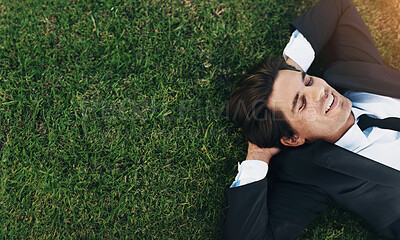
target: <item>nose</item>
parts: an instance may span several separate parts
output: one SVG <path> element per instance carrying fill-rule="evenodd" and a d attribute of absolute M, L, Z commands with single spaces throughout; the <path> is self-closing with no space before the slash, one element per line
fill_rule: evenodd
<path fill-rule="evenodd" d="M 309 100 L 310 100 L 314 102 L 319 102 L 326 94 L 325 88 L 322 86 L 313 86 L 309 87 L 306 87 L 305 89 L 306 99 L 308 96 Z"/>

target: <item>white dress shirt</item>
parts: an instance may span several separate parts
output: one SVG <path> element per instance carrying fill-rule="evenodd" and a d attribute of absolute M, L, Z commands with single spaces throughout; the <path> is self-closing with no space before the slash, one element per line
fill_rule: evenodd
<path fill-rule="evenodd" d="M 398 131 L 376 127 L 370 127 L 361 132 L 361 130 L 356 123 L 334 144 L 341 147 L 358 154 L 400 171 L 400 132 Z M 400 117 L 400 99 L 362 92 L 355 92 L 350 91 L 344 94 L 344 96 L 350 99 L 353 107 L 352 110 L 357 123 L 359 115 L 367 114 L 372 117 L 381 119 L 389 117 Z"/>
<path fill-rule="evenodd" d="M 371 127 L 363 131 L 357 126 L 358 117 L 364 113 L 377 118 L 396 117 L 400 117 L 400 99 L 397 99 L 369 93 L 348 91 L 343 95 L 351 100 L 352 104 L 352 112 L 356 120 L 354 124 L 335 144 L 343 148 L 400 171 L 400 132 L 392 130 L 375 127 Z M 306 72 L 315 59 L 315 53 L 310 44 L 302 34 L 296 29 L 292 34 L 291 38 L 284 50 L 283 55 L 285 60 L 289 57 L 294 61 Z M 235 187 L 240 186 L 261 180 L 267 175 L 268 170 L 268 166 L 265 162 L 258 160 L 247 160 L 239 164 L 238 173 L 234 181 L 230 187 Z"/>

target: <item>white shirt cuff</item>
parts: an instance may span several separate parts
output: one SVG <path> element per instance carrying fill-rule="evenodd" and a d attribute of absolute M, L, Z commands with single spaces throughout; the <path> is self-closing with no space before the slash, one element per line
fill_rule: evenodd
<path fill-rule="evenodd" d="M 268 165 L 266 162 L 258 160 L 246 160 L 241 163 L 242 164 L 238 163 L 238 173 L 236 176 L 235 180 L 230 187 L 231 188 L 240 186 L 244 185 L 264 179 L 266 177 L 268 170 Z"/>
<path fill-rule="evenodd" d="M 288 57 L 289 57 L 300 66 L 303 70 L 305 72 L 308 70 L 315 58 L 315 53 L 311 45 L 303 35 L 297 30 L 295 30 L 292 34 L 288 44 L 286 46 L 283 52 L 283 56 L 286 61 Z"/>

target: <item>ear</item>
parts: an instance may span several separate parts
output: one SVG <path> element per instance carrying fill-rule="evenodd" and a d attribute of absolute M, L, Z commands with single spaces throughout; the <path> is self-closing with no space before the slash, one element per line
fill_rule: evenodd
<path fill-rule="evenodd" d="M 300 146 L 304 144 L 306 140 L 305 138 L 302 138 L 295 134 L 295 135 L 290 138 L 284 137 L 281 138 L 280 141 L 283 145 L 291 147 L 295 147 Z"/>

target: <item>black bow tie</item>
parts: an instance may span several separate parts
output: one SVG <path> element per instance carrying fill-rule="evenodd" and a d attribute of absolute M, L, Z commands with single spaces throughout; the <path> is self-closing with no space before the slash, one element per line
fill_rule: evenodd
<path fill-rule="evenodd" d="M 357 119 L 359 119 L 358 123 L 357 123 L 361 130 L 363 131 L 368 128 L 374 126 L 385 129 L 389 129 L 397 131 L 400 131 L 400 118 L 392 117 L 387 118 L 383 119 L 376 119 L 372 118 L 365 114 L 363 114 Z"/>

